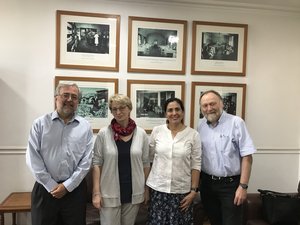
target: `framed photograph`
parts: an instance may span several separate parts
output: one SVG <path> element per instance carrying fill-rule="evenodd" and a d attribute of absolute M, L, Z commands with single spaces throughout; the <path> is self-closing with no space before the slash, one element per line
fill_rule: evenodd
<path fill-rule="evenodd" d="M 100 128 L 108 125 L 113 117 L 109 111 L 108 102 L 109 97 L 117 93 L 118 93 L 118 79 L 94 78 L 71 77 L 55 76 L 55 89 L 60 82 L 74 82 L 79 86 L 82 96 L 78 105 L 77 114 L 83 117 L 89 121 L 92 127 L 94 133 L 98 132 Z"/>
<path fill-rule="evenodd" d="M 131 116 L 139 126 L 145 129 L 147 133 L 151 133 L 154 126 L 165 124 L 166 121 L 164 112 L 163 107 L 167 99 L 174 97 L 179 98 L 184 101 L 185 93 L 185 81 L 157 81 L 153 80 L 149 81 L 143 80 L 127 80 L 127 94 L 132 101 L 133 107 L 131 114 Z"/>
<path fill-rule="evenodd" d="M 169 74 L 185 74 L 186 54 L 187 21 L 179 20 L 161 19 L 138 17 L 129 17 L 128 44 L 128 72 L 156 73 Z"/>
<path fill-rule="evenodd" d="M 191 105 L 190 127 L 197 128 L 198 123 L 203 117 L 203 116 L 200 110 L 200 105 L 199 100 L 202 93 L 209 90 L 214 90 L 218 92 L 222 96 L 224 105 L 224 109 L 227 113 L 239 116 L 245 120 L 245 112 L 246 90 L 246 84 L 226 83 L 219 83 L 197 82 L 192 82 Z"/>
<path fill-rule="evenodd" d="M 220 23 L 211 22 L 193 21 L 192 54 L 192 74 L 215 75 L 241 76 L 245 76 L 246 68 L 247 42 L 248 25 L 244 24 Z"/>
<path fill-rule="evenodd" d="M 119 71 L 119 48 L 120 26 L 120 16 L 118 15 L 101 14 L 95 13 L 89 13 L 66 11 L 59 11 L 58 9 L 56 16 L 56 67 L 58 68 L 81 69 L 111 71 Z"/>

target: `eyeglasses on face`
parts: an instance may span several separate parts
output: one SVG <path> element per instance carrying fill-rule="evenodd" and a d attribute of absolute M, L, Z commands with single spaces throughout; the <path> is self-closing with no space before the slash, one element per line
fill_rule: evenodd
<path fill-rule="evenodd" d="M 77 101 L 78 100 L 78 96 L 74 94 L 68 93 L 63 93 L 58 96 L 61 96 L 63 100 L 69 100 L 71 96 L 71 98 L 72 101 Z"/>
<path fill-rule="evenodd" d="M 127 106 L 121 106 L 119 107 L 115 107 L 111 108 L 111 112 L 114 113 L 115 113 L 119 110 L 121 112 L 123 112 L 125 110 Z"/>

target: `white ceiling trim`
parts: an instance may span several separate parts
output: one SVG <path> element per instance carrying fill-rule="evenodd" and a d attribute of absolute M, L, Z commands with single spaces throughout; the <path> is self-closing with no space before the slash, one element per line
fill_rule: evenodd
<path fill-rule="evenodd" d="M 262 10 L 266 10 L 286 12 L 290 12 L 300 14 L 300 1 L 286 0 L 280 0 L 276 1 L 272 0 L 263 0 L 253 3 L 255 1 L 249 0 L 114 0 L 120 2 L 126 2 L 150 4 L 152 3 L 164 5 L 168 5 L 172 4 L 174 5 L 189 6 L 196 6 L 201 7 L 205 6 L 210 7 L 216 7 L 234 8 L 247 9 Z"/>

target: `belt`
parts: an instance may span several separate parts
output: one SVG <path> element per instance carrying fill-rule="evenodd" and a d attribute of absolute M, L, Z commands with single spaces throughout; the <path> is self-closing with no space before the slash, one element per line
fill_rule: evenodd
<path fill-rule="evenodd" d="M 213 181 L 227 182 L 229 183 L 234 181 L 238 179 L 240 179 L 240 175 L 231 176 L 223 177 L 216 176 L 207 174 L 203 172 L 201 172 L 202 175 L 207 178 Z"/>

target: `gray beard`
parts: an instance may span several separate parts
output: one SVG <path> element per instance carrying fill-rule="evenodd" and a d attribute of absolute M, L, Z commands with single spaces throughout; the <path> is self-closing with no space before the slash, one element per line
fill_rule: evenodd
<path fill-rule="evenodd" d="M 219 115 L 217 115 L 217 112 L 210 114 L 208 114 L 206 118 L 209 123 L 214 123 L 218 121 L 223 111 L 222 112 L 221 110 Z"/>

